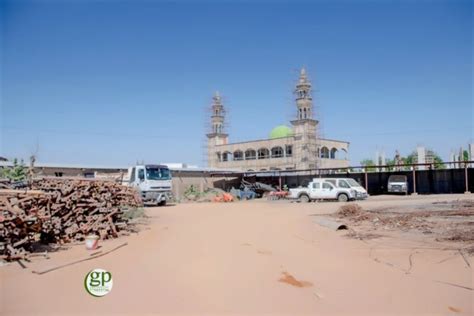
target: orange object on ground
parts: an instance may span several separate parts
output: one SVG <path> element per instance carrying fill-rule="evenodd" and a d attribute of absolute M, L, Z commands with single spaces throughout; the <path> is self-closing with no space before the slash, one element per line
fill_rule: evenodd
<path fill-rule="evenodd" d="M 232 195 L 228 193 L 223 193 L 222 196 L 218 196 L 214 197 L 213 201 L 216 202 L 233 202 L 234 199 Z"/>
<path fill-rule="evenodd" d="M 227 193 L 223 193 L 223 198 L 224 202 L 233 202 L 233 196 L 231 194 Z"/>

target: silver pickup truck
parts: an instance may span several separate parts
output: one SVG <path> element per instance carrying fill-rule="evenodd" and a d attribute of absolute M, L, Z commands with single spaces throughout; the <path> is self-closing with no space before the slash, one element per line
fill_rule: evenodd
<path fill-rule="evenodd" d="M 342 202 L 346 202 L 358 198 L 358 193 L 355 189 L 351 188 L 336 187 L 333 183 L 329 182 L 325 179 L 320 179 L 316 178 L 309 183 L 307 187 L 295 188 L 290 190 L 289 199 L 295 199 L 302 202 L 309 202 L 315 200 L 336 200 Z"/>

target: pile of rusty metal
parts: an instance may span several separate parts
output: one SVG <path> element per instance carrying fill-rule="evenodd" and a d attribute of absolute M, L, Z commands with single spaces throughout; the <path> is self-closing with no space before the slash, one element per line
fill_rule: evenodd
<path fill-rule="evenodd" d="M 126 231 L 128 227 L 127 219 L 123 217 L 123 209 L 127 207 L 138 207 L 143 206 L 140 198 L 133 189 L 108 181 L 68 179 L 45 179 L 35 179 L 31 184 L 30 190 L 0 190 L 0 259 L 12 260 L 25 258 L 34 245 L 41 243 L 56 243 L 60 244 L 83 240 L 88 234 L 95 234 L 104 239 L 118 236 L 121 231 Z"/>

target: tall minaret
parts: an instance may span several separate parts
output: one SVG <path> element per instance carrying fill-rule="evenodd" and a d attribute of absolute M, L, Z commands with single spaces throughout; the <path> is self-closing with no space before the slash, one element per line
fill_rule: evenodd
<path fill-rule="evenodd" d="M 308 119 L 313 119 L 312 114 L 313 106 L 311 92 L 311 84 L 308 79 L 306 73 L 306 71 L 303 67 L 300 72 L 300 76 L 294 92 L 296 97 L 297 115 L 297 120 Z"/>
<path fill-rule="evenodd" d="M 225 109 L 223 105 L 221 97 L 217 91 L 213 97 L 213 101 L 211 107 L 211 124 L 209 133 L 207 134 L 208 142 L 208 165 L 211 167 L 216 167 L 221 158 L 220 155 L 221 154 L 216 146 L 226 144 L 228 143 L 228 135 L 225 131 Z"/>
<path fill-rule="evenodd" d="M 218 91 L 216 91 L 214 96 L 213 98 L 213 102 L 211 106 L 212 113 L 211 116 L 211 122 L 212 128 L 211 133 L 216 134 L 224 134 L 224 128 L 225 112 L 224 105 L 223 107 L 221 96 L 220 96 Z"/>
<path fill-rule="evenodd" d="M 294 91 L 296 106 L 296 118 L 291 121 L 295 137 L 295 141 L 294 156 L 297 169 L 298 168 L 304 169 L 309 168 L 318 168 L 319 158 L 317 152 L 317 140 L 316 129 L 318 122 L 317 120 L 313 119 L 313 103 L 311 93 L 311 84 L 306 74 L 306 70 L 302 68 Z"/>

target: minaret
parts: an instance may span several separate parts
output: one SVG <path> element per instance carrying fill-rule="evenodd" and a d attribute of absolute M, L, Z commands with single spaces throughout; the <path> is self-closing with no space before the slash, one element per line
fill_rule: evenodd
<path fill-rule="evenodd" d="M 208 142 L 208 165 L 211 167 L 216 167 L 221 158 L 220 159 L 220 154 L 221 154 L 216 146 L 226 144 L 228 143 L 228 135 L 225 131 L 225 109 L 222 102 L 222 98 L 216 90 L 211 107 L 211 124 L 209 133 L 207 134 Z"/>
<path fill-rule="evenodd" d="M 311 84 L 306 74 L 306 70 L 303 67 L 300 72 L 300 75 L 294 91 L 296 106 L 296 118 L 291 121 L 295 137 L 294 157 L 297 168 L 305 169 L 310 168 L 317 168 L 319 163 L 319 158 L 317 152 L 317 140 L 316 129 L 318 122 L 317 120 L 313 119 L 313 104 L 311 92 Z"/>
<path fill-rule="evenodd" d="M 212 127 L 211 134 L 224 134 L 224 126 L 225 114 L 225 110 L 223 106 L 221 98 L 218 91 L 216 91 L 214 96 L 213 98 L 213 102 L 211 106 L 212 113 L 211 116 L 211 123 Z"/>
<path fill-rule="evenodd" d="M 308 119 L 312 119 L 312 114 L 313 106 L 311 92 L 311 84 L 308 79 L 306 73 L 306 71 L 303 67 L 300 72 L 300 76 L 294 92 L 296 97 L 297 115 L 297 120 Z"/>

